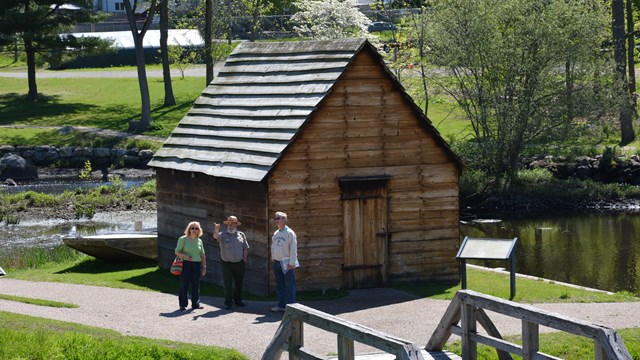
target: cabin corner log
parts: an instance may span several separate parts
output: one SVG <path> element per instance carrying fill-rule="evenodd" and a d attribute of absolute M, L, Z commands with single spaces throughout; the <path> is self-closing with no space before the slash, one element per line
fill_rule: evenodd
<path fill-rule="evenodd" d="M 497 349 L 500 360 L 512 358 L 507 352 L 522 356 L 525 359 L 555 359 L 554 357 L 538 352 L 539 344 L 539 325 L 594 339 L 595 360 L 633 359 L 616 331 L 611 328 L 568 317 L 529 306 L 468 290 L 460 290 L 456 294 L 424 349 L 428 351 L 441 350 L 452 333 L 462 337 L 463 351 L 463 358 L 475 360 L 477 343 L 483 343 Z M 483 310 L 488 310 L 522 320 L 522 330 L 523 346 L 518 346 L 502 339 L 497 329 Z M 480 323 L 490 336 L 481 335 L 476 332 L 476 322 Z"/>
<path fill-rule="evenodd" d="M 322 359 L 318 356 L 310 353 L 303 348 L 304 341 L 303 336 L 303 323 L 337 334 L 337 345 L 341 359 L 354 359 L 354 341 L 370 346 L 394 355 L 398 360 L 425 360 L 418 344 L 337 317 L 300 304 L 288 304 L 281 324 L 268 347 L 263 355 L 262 360 L 278 359 L 283 349 L 290 352 L 290 358 L 296 359 L 301 358 Z"/>

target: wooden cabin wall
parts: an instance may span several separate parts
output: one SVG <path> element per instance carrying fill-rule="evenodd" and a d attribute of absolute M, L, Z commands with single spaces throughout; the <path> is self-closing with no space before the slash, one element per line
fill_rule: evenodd
<path fill-rule="evenodd" d="M 222 223 L 229 215 L 236 215 L 242 224 L 237 228 L 246 234 L 250 246 L 247 270 L 244 281 L 244 290 L 257 295 L 267 295 L 269 291 L 268 286 L 269 263 L 268 242 L 266 212 L 266 193 L 263 184 L 222 178 L 217 178 L 203 174 L 163 169 L 159 167 L 156 172 L 157 185 L 158 247 L 158 261 L 161 268 L 168 269 L 173 259 L 177 240 L 183 233 L 185 228 L 190 221 L 199 221 L 204 229 L 202 239 L 206 247 L 208 272 L 203 281 L 222 286 L 219 245 L 213 238 L 214 222 L 220 223 L 222 231 L 226 226 Z"/>
<path fill-rule="evenodd" d="M 295 271 L 299 289 L 339 288 L 342 284 L 342 266 L 343 260 L 342 225 L 343 212 L 338 177 L 389 175 L 388 190 L 388 281 L 458 281 L 458 264 L 455 257 L 459 244 L 459 201 L 458 196 L 459 168 L 454 159 L 417 115 L 411 105 L 389 79 L 382 67 L 368 51 L 362 51 L 348 68 L 318 109 L 303 128 L 278 164 L 269 179 L 269 213 L 280 210 L 288 213 L 290 225 L 298 235 L 300 268 Z M 275 231 L 275 225 L 270 221 L 269 232 Z"/>

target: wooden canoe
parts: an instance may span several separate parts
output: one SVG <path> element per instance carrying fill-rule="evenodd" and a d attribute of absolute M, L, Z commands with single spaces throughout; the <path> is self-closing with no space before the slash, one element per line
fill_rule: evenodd
<path fill-rule="evenodd" d="M 119 262 L 146 260 L 157 260 L 157 234 L 143 233 L 117 233 L 98 235 L 83 236 L 77 235 L 69 235 L 62 238 L 65 245 L 92 256 L 106 261 Z"/>

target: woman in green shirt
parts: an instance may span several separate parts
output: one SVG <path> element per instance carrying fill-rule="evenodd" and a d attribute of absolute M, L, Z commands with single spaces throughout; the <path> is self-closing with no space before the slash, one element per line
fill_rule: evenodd
<path fill-rule="evenodd" d="M 187 309 L 188 301 L 188 292 L 190 286 L 191 288 L 191 299 L 192 309 L 202 309 L 199 300 L 199 286 L 200 278 L 206 274 L 206 258 L 203 243 L 200 237 L 203 233 L 200 223 L 194 221 L 189 223 L 182 236 L 178 239 L 175 251 L 176 256 L 180 257 L 184 260 L 183 265 L 183 270 L 179 279 L 179 304 L 181 312 Z"/>

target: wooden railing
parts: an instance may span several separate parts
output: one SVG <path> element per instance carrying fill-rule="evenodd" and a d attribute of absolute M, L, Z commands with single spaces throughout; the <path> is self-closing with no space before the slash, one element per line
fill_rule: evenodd
<path fill-rule="evenodd" d="M 512 359 L 510 354 L 520 355 L 524 360 L 533 359 L 558 359 L 543 353 L 539 352 L 539 325 L 594 339 L 595 360 L 632 359 L 622 340 L 614 329 L 567 317 L 539 309 L 468 290 L 460 290 L 453 299 L 435 331 L 432 335 L 426 347 L 427 351 L 441 350 L 452 333 L 462 337 L 462 359 L 474 360 L 477 358 L 477 344 L 481 343 L 496 348 L 500 360 Z M 485 309 L 522 320 L 522 346 L 503 340 L 498 330 L 486 314 Z M 476 330 L 477 322 L 483 327 L 488 335 L 479 334 Z"/>
<path fill-rule="evenodd" d="M 387 353 L 393 354 L 397 360 L 424 360 L 419 345 L 367 327 L 359 324 L 347 321 L 331 315 L 300 304 L 288 304 L 283 319 L 272 340 L 263 355 L 262 360 L 272 360 L 279 359 L 282 351 L 289 351 L 289 359 L 310 359 L 319 360 L 324 358 L 309 351 L 304 348 L 303 327 L 305 323 L 337 334 L 337 340 L 338 360 L 351 360 L 355 358 L 354 341 L 374 347 Z"/>

